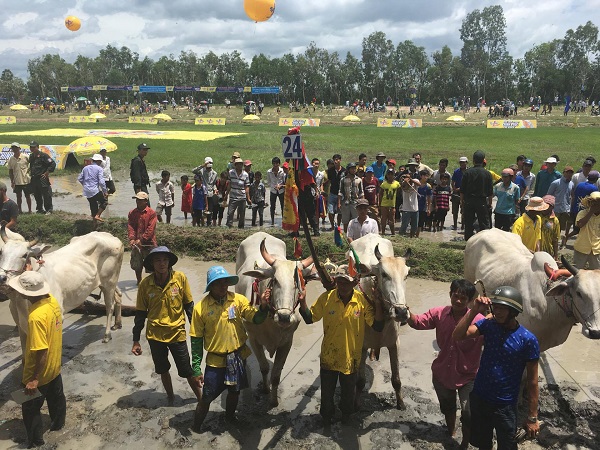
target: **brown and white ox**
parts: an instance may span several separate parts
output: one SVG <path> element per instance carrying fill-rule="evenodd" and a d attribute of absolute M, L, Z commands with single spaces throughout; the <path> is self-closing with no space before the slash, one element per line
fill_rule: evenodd
<path fill-rule="evenodd" d="M 245 323 L 251 346 L 259 363 L 265 392 L 270 394 L 270 406 L 278 406 L 278 389 L 282 370 L 292 345 L 294 333 L 298 327 L 301 319 L 296 310 L 298 293 L 300 292 L 302 281 L 296 272 L 300 271 L 305 281 L 316 279 L 310 267 L 313 263 L 311 256 L 301 261 L 289 261 L 286 257 L 286 247 L 283 241 L 263 232 L 258 232 L 243 240 L 236 254 L 236 273 L 239 277 L 239 281 L 235 288 L 236 292 L 244 295 L 249 299 L 259 300 L 261 294 L 269 286 L 272 290 L 270 302 L 272 311 L 262 324 Z M 265 349 L 271 357 L 275 356 L 269 383 L 269 363 L 265 354 Z"/>
<path fill-rule="evenodd" d="M 376 332 L 370 327 L 366 328 L 365 336 L 357 383 L 357 408 L 360 403 L 360 395 L 364 389 L 366 380 L 365 373 L 365 367 L 367 355 L 367 349 L 373 349 L 377 351 L 384 346 L 388 349 L 392 375 L 391 379 L 396 397 L 396 404 L 398 409 L 405 409 L 401 391 L 401 383 L 399 371 L 400 361 L 400 326 L 405 324 L 409 316 L 405 296 L 406 280 L 410 268 L 406 264 L 405 258 L 409 256 L 409 252 L 403 257 L 395 257 L 392 242 L 376 234 L 368 234 L 354 241 L 350 244 L 356 253 L 360 261 L 360 282 L 357 288 L 373 301 L 375 296 L 379 296 L 383 303 L 385 324 L 382 332 Z M 347 256 L 354 258 L 350 250 Z"/>
<path fill-rule="evenodd" d="M 523 312 L 518 318 L 520 323 L 536 335 L 542 352 L 565 342 L 573 326 L 579 322 L 582 326 L 582 332 L 585 337 L 592 339 L 600 339 L 600 270 L 579 270 L 566 263 L 567 269 L 558 269 L 557 264 L 550 255 L 544 252 L 531 253 L 523 244 L 519 236 L 496 229 L 489 229 L 478 233 L 468 240 L 465 250 L 465 278 L 473 282 L 481 279 L 488 294 L 498 286 L 507 285 L 517 288 L 523 299 Z M 567 277 L 555 282 L 555 278 Z"/>
<path fill-rule="evenodd" d="M 37 240 L 29 241 L 9 238 L 3 225 L 0 232 L 3 244 L 0 254 L 0 290 L 4 291 L 10 300 L 10 310 L 19 330 L 22 348 L 24 351 L 28 329 L 28 313 L 30 302 L 7 286 L 7 281 L 23 272 L 28 262 L 32 262 L 32 269 L 41 272 L 49 284 L 51 293 L 57 300 L 63 312 L 67 312 L 81 305 L 96 288 L 100 288 L 104 298 L 107 315 L 106 327 L 103 342 L 108 342 L 111 338 L 111 323 L 114 309 L 115 323 L 114 329 L 121 329 L 121 293 L 117 286 L 123 255 L 123 244 L 119 239 L 106 232 L 95 232 L 72 238 L 68 245 L 44 256 L 43 263 L 38 264 L 36 260 L 50 246 L 36 247 Z"/>

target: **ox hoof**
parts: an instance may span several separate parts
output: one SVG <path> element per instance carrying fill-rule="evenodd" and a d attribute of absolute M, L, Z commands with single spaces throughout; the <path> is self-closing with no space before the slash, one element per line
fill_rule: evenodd
<path fill-rule="evenodd" d="M 114 331 L 121 329 L 122 329 L 122 324 L 120 323 L 118 324 L 114 324 L 116 325 L 111 326 L 111 330 Z"/>
<path fill-rule="evenodd" d="M 279 404 L 278 399 L 276 398 L 270 398 L 269 402 L 269 406 L 273 408 L 277 407 Z"/>
<path fill-rule="evenodd" d="M 406 410 L 406 406 L 403 400 L 399 400 L 398 402 L 397 400 L 397 409 L 400 410 Z"/>
<path fill-rule="evenodd" d="M 112 336 L 110 335 L 105 335 L 102 341 L 104 343 L 108 343 L 111 339 L 112 341 Z"/>

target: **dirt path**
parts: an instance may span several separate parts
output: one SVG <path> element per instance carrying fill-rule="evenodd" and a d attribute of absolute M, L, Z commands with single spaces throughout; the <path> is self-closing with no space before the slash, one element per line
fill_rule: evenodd
<path fill-rule="evenodd" d="M 222 397 L 214 402 L 206 422 L 208 430 L 201 435 L 190 432 L 195 400 L 186 382 L 178 378 L 172 369 L 176 398 L 175 406 L 168 408 L 159 377 L 155 376 L 146 340 L 142 339 L 143 355 L 136 358 L 130 352 L 133 317 L 125 317 L 122 330 L 114 332 L 111 343 L 102 344 L 104 317 L 67 313 L 64 324 L 63 375 L 68 407 L 67 424 L 63 430 L 45 434 L 47 449 L 182 448 L 252 449 L 257 448 L 392 449 L 432 449 L 455 448 L 455 444 L 447 437 L 431 383 L 430 365 L 437 350 L 434 331 L 414 331 L 405 326 L 402 330 L 402 355 L 401 375 L 407 410 L 397 411 L 390 379 L 389 359 L 386 350 L 381 351 L 381 359 L 367 364 L 367 385 L 370 391 L 364 398 L 363 407 L 348 427 L 335 422 L 331 437 L 323 436 L 319 417 L 320 389 L 318 373 L 322 328 L 320 323 L 310 326 L 301 324 L 295 336 L 294 344 L 282 375 L 279 406 L 271 410 L 259 387 L 260 374 L 254 355 L 249 358 L 251 388 L 244 391 L 240 402 L 238 427 L 226 424 L 223 417 L 224 403 Z M 600 357 L 597 343 L 583 338 L 579 329 L 574 328 L 566 344 L 545 354 L 541 366 L 541 418 L 548 424 L 541 433 L 538 443 L 527 442 L 520 448 L 597 448 L 597 437 L 600 430 Z M 8 302 L 0 303 L 0 448 L 21 448 L 25 438 L 19 407 L 9 399 L 10 392 L 20 387 L 20 347 L 8 309 Z M 407 289 L 410 308 L 419 313 L 448 301 L 448 284 L 409 278 Z M 182 258 L 176 267 L 188 275 L 192 284 L 194 299 L 199 300 L 204 289 L 206 269 L 212 264 Z M 126 304 L 134 301 L 136 290 L 133 273 L 125 261 L 120 282 Z M 321 291 L 320 284 L 310 283 L 308 297 L 312 302 Z M 44 407 L 44 419 L 46 426 L 49 420 Z"/>

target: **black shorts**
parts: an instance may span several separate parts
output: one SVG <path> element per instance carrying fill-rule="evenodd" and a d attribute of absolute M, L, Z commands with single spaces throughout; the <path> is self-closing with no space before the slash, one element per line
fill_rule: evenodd
<path fill-rule="evenodd" d="M 155 372 L 158 374 L 163 374 L 168 372 L 171 366 L 168 357 L 168 353 L 170 352 L 177 368 L 179 377 L 188 378 L 194 375 L 194 372 L 191 366 L 189 354 L 186 341 L 167 343 L 149 339 L 148 341 L 152 357 L 155 367 Z"/>
<path fill-rule="evenodd" d="M 13 190 L 14 193 L 19 194 L 22 192 L 26 195 L 30 195 L 32 192 L 31 188 L 29 184 L 25 185 L 15 185 L 15 186 Z"/>
<path fill-rule="evenodd" d="M 442 209 L 438 208 L 435 213 L 435 220 L 442 223 L 443 226 L 448 210 L 446 209 Z"/>

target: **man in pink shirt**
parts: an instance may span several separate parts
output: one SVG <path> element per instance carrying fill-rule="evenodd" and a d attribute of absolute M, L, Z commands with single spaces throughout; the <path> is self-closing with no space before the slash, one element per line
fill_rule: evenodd
<path fill-rule="evenodd" d="M 460 341 L 453 341 L 452 336 L 454 329 L 460 320 L 468 311 L 467 304 L 475 298 L 477 294 L 475 287 L 471 282 L 461 279 L 452 281 L 450 288 L 450 297 L 451 305 L 433 308 L 423 314 L 416 315 L 411 312 L 408 322 L 409 326 L 418 330 L 436 329 L 436 339 L 440 352 L 432 364 L 432 380 L 440 405 L 441 412 L 445 415 L 446 422 L 450 435 L 455 436 L 456 414 L 456 395 L 458 391 L 461 408 L 462 440 L 460 449 L 468 449 L 470 434 L 470 418 L 469 397 L 479 365 L 482 349 L 483 341 L 482 337 Z M 484 318 L 480 313 L 474 320 L 473 323 Z"/>

